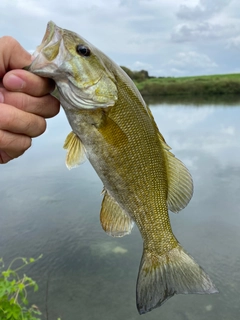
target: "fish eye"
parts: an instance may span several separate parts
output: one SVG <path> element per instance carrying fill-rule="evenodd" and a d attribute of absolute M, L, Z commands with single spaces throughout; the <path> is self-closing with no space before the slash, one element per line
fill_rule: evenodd
<path fill-rule="evenodd" d="M 87 46 L 83 45 L 77 45 L 76 48 L 77 53 L 80 55 L 85 56 L 85 57 L 90 56 L 91 52 L 89 48 Z"/>

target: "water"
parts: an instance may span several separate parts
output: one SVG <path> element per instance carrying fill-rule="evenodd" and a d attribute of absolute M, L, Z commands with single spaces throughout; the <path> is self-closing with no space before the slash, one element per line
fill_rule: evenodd
<path fill-rule="evenodd" d="M 101 228 L 99 218 L 102 184 L 88 162 L 76 169 L 68 171 L 64 165 L 65 152 L 62 148 L 63 142 L 70 130 L 64 115 L 61 112 L 57 118 L 49 120 L 47 132 L 41 137 L 34 140 L 32 148 L 24 156 L 1 167 L 0 201 L 0 256 L 8 263 L 17 256 L 36 257 L 43 253 L 43 258 L 24 271 L 39 283 L 39 291 L 29 296 L 31 302 L 39 306 L 43 314 L 42 319 L 54 320 L 58 318 L 69 320 L 97 320 L 139 319 L 135 304 L 135 288 L 138 268 L 142 250 L 142 241 L 136 226 L 131 235 L 117 239 L 107 236 Z M 234 104 L 221 103 L 217 105 L 171 102 L 151 105 L 152 111 L 161 132 L 172 149 L 173 153 L 184 162 L 192 173 L 195 189 L 193 198 L 187 207 L 177 215 L 170 213 L 171 222 L 175 234 L 184 247 L 205 268 L 221 293 L 216 295 L 179 295 L 172 298 L 161 307 L 141 317 L 149 320 L 154 319 L 176 320 L 239 319 L 240 275 L 240 133 L 240 103 Z"/>

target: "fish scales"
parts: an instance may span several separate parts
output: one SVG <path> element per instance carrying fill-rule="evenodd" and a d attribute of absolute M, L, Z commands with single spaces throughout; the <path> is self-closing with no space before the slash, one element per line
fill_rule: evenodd
<path fill-rule="evenodd" d="M 143 253 L 139 269 L 136 292 L 137 307 L 140 314 L 144 314 L 159 306 L 175 294 L 185 293 L 215 293 L 217 290 L 209 277 L 199 265 L 184 250 L 173 234 L 168 213 L 168 208 L 175 213 L 186 207 L 192 196 L 193 188 L 191 175 L 182 162 L 173 155 L 156 125 L 152 115 L 134 84 L 121 68 L 99 50 L 74 32 L 57 27 L 53 22 L 49 22 L 46 33 L 40 46 L 35 50 L 33 63 L 28 67 L 29 71 L 44 77 L 52 78 L 56 83 L 59 92 L 60 100 L 73 131 L 67 136 L 64 146 L 67 151 L 66 163 L 69 169 L 81 163 L 86 155 L 104 184 L 103 199 L 100 214 L 100 220 L 103 228 L 110 236 L 121 237 L 130 233 L 135 221 L 143 239 Z"/>
<path fill-rule="evenodd" d="M 81 126 L 86 126 L 82 118 L 78 126 L 81 136 L 81 140 L 89 151 L 92 147 L 92 141 L 98 141 L 97 146 L 99 146 L 99 150 L 95 150 L 94 154 L 101 154 L 100 162 L 104 162 L 104 167 L 109 168 L 114 168 L 110 172 L 107 170 L 102 178 L 110 191 L 118 194 L 117 199 L 125 208 L 129 206 L 129 213 L 138 211 L 139 205 L 132 199 L 132 194 L 139 199 L 149 199 L 141 205 L 141 209 L 145 212 L 158 212 L 157 207 L 161 202 L 152 201 L 152 197 L 160 196 L 163 189 L 163 198 L 166 199 L 166 188 L 160 188 L 161 183 L 166 183 L 166 178 L 161 172 L 161 160 L 163 163 L 163 157 L 160 156 L 161 151 L 160 144 L 156 136 L 155 128 L 151 124 L 151 120 L 143 107 L 143 112 L 139 112 L 139 108 L 137 108 L 139 102 L 136 98 L 136 108 L 127 108 L 126 104 L 121 105 L 117 103 L 109 112 L 108 117 L 112 120 L 114 124 L 121 128 L 120 134 L 115 133 L 114 138 L 115 143 L 112 148 L 108 148 L 108 143 L 106 137 L 109 130 L 109 126 L 100 127 L 91 138 L 88 146 L 88 141 L 85 141 L 85 136 L 89 141 L 89 135 L 83 133 Z M 129 130 L 133 134 L 127 139 L 122 139 L 122 132 L 128 134 Z M 139 127 L 135 126 L 131 120 L 135 116 L 141 125 Z M 91 124 L 94 120 L 89 121 L 89 116 L 92 111 L 84 111 L 88 120 Z M 152 155 L 149 162 L 144 156 L 146 152 Z M 116 173 L 123 178 L 116 182 Z M 129 188 L 129 192 L 124 192 L 124 199 L 121 199 L 122 195 L 121 190 L 127 191 Z M 88 156 L 91 163 L 95 165 L 90 155 Z M 121 93 L 119 88 L 119 101 L 121 101 Z M 119 115 L 118 110 L 119 107 L 123 110 Z M 151 215 L 148 219 L 156 219 Z M 99 137 L 98 130 L 103 134 Z M 134 219 L 138 220 L 138 213 Z M 153 232 L 148 235 L 152 236 Z M 149 133 L 152 129 L 152 134 Z M 113 191 L 112 186 L 115 188 Z"/>
<path fill-rule="evenodd" d="M 129 206 L 128 213 L 133 217 L 142 233 L 145 243 L 149 245 L 159 247 L 160 239 L 164 237 L 168 230 L 171 230 L 168 215 L 166 201 L 167 181 L 164 163 L 164 159 L 159 140 L 156 135 L 155 126 L 153 126 L 144 106 L 141 105 L 142 110 L 139 110 L 139 102 L 136 98 L 134 102 L 134 96 L 129 94 L 133 108 L 128 108 L 126 103 L 122 105 L 116 104 L 108 114 L 118 126 L 125 130 L 132 133 L 128 140 L 125 150 L 119 150 L 119 157 L 123 157 L 124 167 L 117 164 L 117 167 L 123 169 L 122 176 L 128 176 L 130 180 L 124 178 L 126 185 L 124 189 L 129 185 L 130 189 L 134 188 L 134 193 L 137 198 L 144 199 L 140 206 L 138 202 L 134 201 L 131 196 L 124 200 L 124 207 Z M 121 96 L 121 88 L 119 88 L 119 101 L 122 101 Z M 139 122 L 138 126 L 130 119 L 135 119 Z M 146 153 L 151 155 L 150 160 L 145 157 Z M 159 211 L 166 213 L 164 215 L 159 216 Z M 152 231 L 148 233 L 148 223 Z M 139 207 L 141 211 L 146 214 L 139 214 Z M 121 108 L 122 111 L 119 115 L 118 108 Z M 126 89 L 124 89 L 123 94 L 126 94 Z M 158 221 L 161 223 L 156 223 Z"/>
<path fill-rule="evenodd" d="M 141 112 L 137 107 L 140 102 L 136 99 L 136 108 L 127 108 L 127 104 L 120 105 L 117 103 L 109 112 L 108 117 L 123 131 L 118 135 L 116 132 L 114 136 L 115 144 L 109 149 L 105 138 L 109 130 L 108 126 L 100 127 L 101 136 L 100 137 L 97 130 L 91 138 L 88 145 L 88 141 L 85 141 L 85 136 L 89 141 L 89 134 L 81 134 L 81 140 L 89 151 L 92 147 L 92 141 L 98 141 L 99 150 L 94 150 L 94 154 L 102 155 L 99 161 L 104 163 L 104 167 L 113 169 L 102 172 L 101 177 L 105 185 L 110 192 L 117 195 L 115 198 L 136 221 L 144 236 L 144 239 L 149 240 L 148 245 L 154 245 L 154 239 L 157 241 L 156 244 L 159 248 L 159 239 L 164 237 L 170 227 L 169 221 L 164 214 L 159 217 L 159 205 L 165 206 L 160 211 L 165 211 L 167 217 L 166 192 L 167 188 L 161 188 L 161 185 L 167 183 L 166 177 L 163 173 L 164 167 L 164 160 L 161 156 L 161 150 L 159 141 L 156 137 L 155 129 L 152 125 L 151 120 L 143 106 Z M 83 132 L 81 126 L 86 126 L 82 118 L 78 126 L 80 132 Z M 140 126 L 135 126 L 131 119 L 135 117 L 139 122 Z M 131 131 L 131 135 L 126 139 L 122 139 L 122 132 L 127 134 Z M 148 216 L 139 214 L 139 208 L 143 213 L 151 212 L 152 214 Z M 145 153 L 151 154 L 150 162 L 144 157 Z M 150 220 L 149 225 L 152 231 L 148 233 L 147 224 L 147 219 Z M 91 151 L 88 159 L 95 166 L 94 159 L 91 158 Z M 119 89 L 119 101 L 121 101 L 121 89 Z M 122 111 L 119 115 L 117 111 L 120 106 Z M 156 223 L 157 220 L 162 220 L 162 223 Z M 87 115 L 87 121 L 89 121 L 89 115 Z M 126 88 L 123 93 L 126 94 Z M 116 172 L 118 178 L 116 180 Z M 132 104 L 134 99 L 131 99 Z M 92 124 L 93 118 L 90 122 Z"/>

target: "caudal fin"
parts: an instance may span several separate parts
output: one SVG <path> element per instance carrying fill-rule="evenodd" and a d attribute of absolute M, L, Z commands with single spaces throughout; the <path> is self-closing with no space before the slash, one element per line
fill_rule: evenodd
<path fill-rule="evenodd" d="M 138 276 L 137 287 L 137 307 L 140 314 L 146 313 L 157 307 L 161 306 L 164 302 L 175 294 L 187 294 L 192 293 L 205 294 L 209 294 L 218 292 L 208 275 L 204 271 L 184 250 L 180 245 L 164 255 L 160 256 L 144 251 L 141 262 Z"/>

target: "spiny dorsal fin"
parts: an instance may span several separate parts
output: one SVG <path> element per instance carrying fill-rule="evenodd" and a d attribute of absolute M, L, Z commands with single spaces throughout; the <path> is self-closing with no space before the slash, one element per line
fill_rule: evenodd
<path fill-rule="evenodd" d="M 160 132 L 158 132 L 160 141 L 164 150 L 165 158 L 167 167 L 168 187 L 168 196 L 167 201 L 169 210 L 175 213 L 179 212 L 182 209 L 186 207 L 190 200 L 192 196 L 193 192 L 193 183 L 191 175 L 188 170 L 183 163 L 172 154 L 169 150 L 171 149 L 166 143 L 163 137 Z"/>
<path fill-rule="evenodd" d="M 81 141 L 77 135 L 74 132 L 70 132 L 65 140 L 63 148 L 66 149 L 67 149 L 66 161 L 66 165 L 69 170 L 79 165 L 84 162 L 86 158 L 85 156 L 85 152 L 84 147 Z"/>
<path fill-rule="evenodd" d="M 108 193 L 107 191 L 104 191 L 104 197 L 102 203 L 100 215 L 100 219 L 103 230 L 109 235 L 113 236 L 114 237 L 122 237 L 125 235 L 130 234 L 133 227 L 133 221 L 131 218 L 118 204 Z"/>

